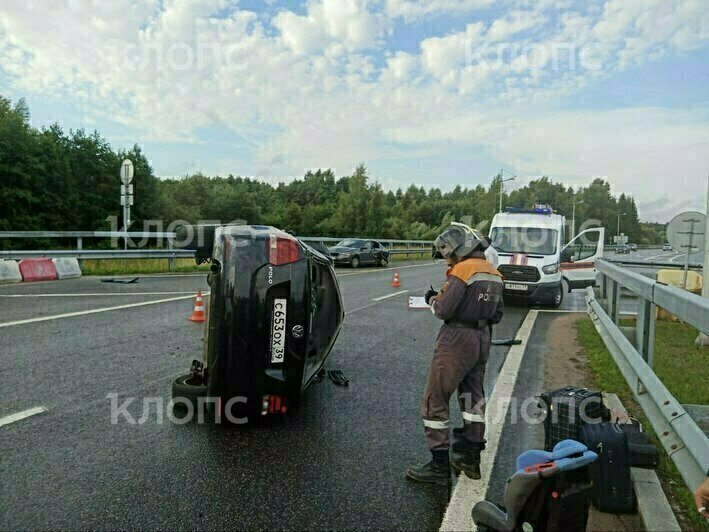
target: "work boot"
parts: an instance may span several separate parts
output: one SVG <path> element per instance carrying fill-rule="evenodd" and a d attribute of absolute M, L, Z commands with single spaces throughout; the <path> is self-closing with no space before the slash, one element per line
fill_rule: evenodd
<path fill-rule="evenodd" d="M 451 467 L 456 475 L 459 475 L 461 471 L 465 473 L 468 478 L 476 480 L 481 478 L 480 463 L 480 449 L 457 449 L 453 448 L 451 452 L 450 463 Z"/>
<path fill-rule="evenodd" d="M 436 451 L 432 451 L 432 460 L 424 465 L 414 467 L 410 467 L 405 471 L 408 478 L 418 482 L 431 483 L 445 485 L 450 481 L 450 474 L 449 455 L 447 450 L 440 450 Z"/>

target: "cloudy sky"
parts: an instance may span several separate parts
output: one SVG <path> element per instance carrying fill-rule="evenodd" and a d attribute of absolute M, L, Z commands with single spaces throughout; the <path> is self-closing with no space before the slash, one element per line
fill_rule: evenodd
<path fill-rule="evenodd" d="M 520 176 L 518 184 L 544 173 L 569 185 L 584 185 L 595 176 L 607 177 L 615 191 L 634 195 L 643 219 L 666 221 L 685 207 L 703 210 L 709 164 L 709 11 L 706 0 L 119 0 L 3 0 L 0 4 L 0 95 L 28 99 L 35 127 L 57 122 L 67 128 L 98 129 L 116 147 L 143 144 L 159 176 L 177 176 L 192 172 L 257 176 L 274 182 L 300 176 L 308 169 L 331 166 L 340 175 L 348 174 L 362 160 L 386 189 L 414 184 L 444 188 L 485 183 L 502 167 Z"/>

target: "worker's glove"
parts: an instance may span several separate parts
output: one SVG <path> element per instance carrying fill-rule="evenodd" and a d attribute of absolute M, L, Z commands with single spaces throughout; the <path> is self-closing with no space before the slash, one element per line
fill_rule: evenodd
<path fill-rule="evenodd" d="M 430 302 L 432 298 L 438 295 L 438 292 L 436 291 L 432 288 L 430 288 L 430 289 L 426 291 L 424 297 L 426 304 L 430 306 Z"/>

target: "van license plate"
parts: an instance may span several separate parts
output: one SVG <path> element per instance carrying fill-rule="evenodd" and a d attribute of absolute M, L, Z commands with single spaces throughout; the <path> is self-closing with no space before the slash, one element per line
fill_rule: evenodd
<path fill-rule="evenodd" d="M 271 345 L 271 363 L 281 363 L 284 361 L 285 351 L 286 324 L 287 312 L 287 299 L 275 298 L 273 304 L 272 326 Z"/>
<path fill-rule="evenodd" d="M 505 289 L 519 291 L 526 291 L 527 289 L 527 285 L 521 284 L 505 283 Z"/>

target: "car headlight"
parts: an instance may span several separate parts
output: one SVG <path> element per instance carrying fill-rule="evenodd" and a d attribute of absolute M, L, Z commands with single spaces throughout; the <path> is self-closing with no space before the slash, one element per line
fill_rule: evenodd
<path fill-rule="evenodd" d="M 559 270 L 559 263 L 553 263 L 555 264 L 550 264 L 542 267 L 542 269 L 543 273 L 548 274 L 553 274 L 558 272 Z"/>

